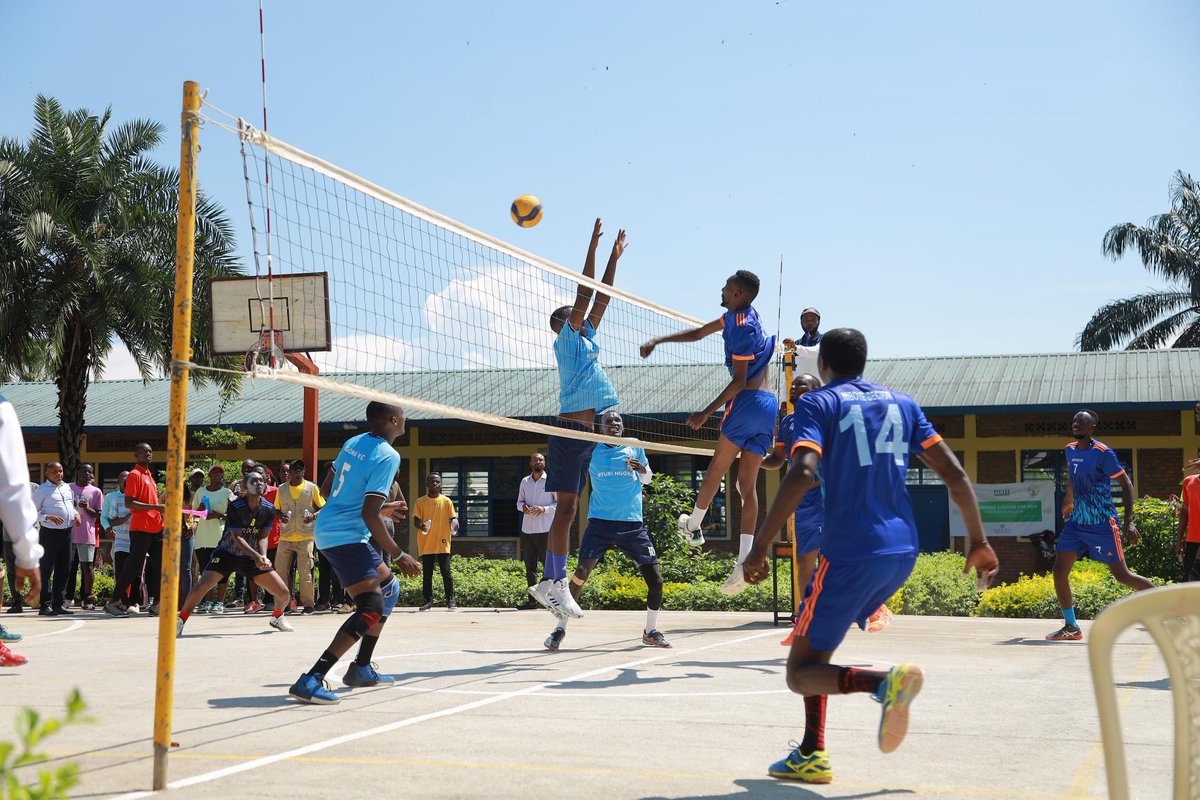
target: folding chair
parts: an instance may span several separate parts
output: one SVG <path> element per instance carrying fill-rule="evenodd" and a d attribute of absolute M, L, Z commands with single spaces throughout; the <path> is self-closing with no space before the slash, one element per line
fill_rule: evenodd
<path fill-rule="evenodd" d="M 1173 800 L 1195 800 L 1200 797 L 1200 679 L 1200 583 L 1186 583 L 1137 593 L 1110 606 L 1097 617 L 1089 632 L 1088 651 L 1098 709 L 1110 800 L 1129 800 L 1129 789 L 1112 660 L 1115 641 L 1122 632 L 1133 625 L 1144 625 L 1158 646 L 1167 665 L 1174 706 L 1175 753 Z"/>

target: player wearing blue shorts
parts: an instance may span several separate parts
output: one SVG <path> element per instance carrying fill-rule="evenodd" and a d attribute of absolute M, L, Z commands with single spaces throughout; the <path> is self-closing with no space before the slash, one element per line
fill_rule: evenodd
<path fill-rule="evenodd" d="M 669 648 L 671 644 L 656 626 L 663 595 L 663 581 L 655 548 L 643 522 L 642 489 L 653 478 L 644 449 L 630 445 L 613 445 L 601 442 L 594 445 L 589 467 L 592 490 L 589 502 L 589 521 L 580 545 L 579 562 L 571 580 L 570 591 L 576 602 L 593 568 L 608 550 L 617 549 L 630 558 L 639 569 L 647 583 L 647 615 L 641 643 L 651 646 Z M 623 419 L 617 411 L 609 411 L 602 416 L 600 432 L 613 437 L 624 437 Z M 561 619 L 543 645 L 550 650 L 558 650 L 565 636 L 567 619 Z"/>
<path fill-rule="evenodd" d="M 759 292 L 760 282 L 756 274 L 741 269 L 727 279 L 722 291 L 721 305 L 728 310 L 719 318 L 703 326 L 648 341 L 639 349 L 643 358 L 647 358 L 658 344 L 673 342 L 694 342 L 720 331 L 725 344 L 725 362 L 731 376 L 730 382 L 705 409 L 689 416 L 686 424 L 698 431 L 717 408 L 725 407 L 718 441 L 691 514 L 679 516 L 679 534 L 694 546 L 703 544 L 702 526 L 704 517 L 727 472 L 740 453 L 737 486 L 742 503 L 739 555 L 732 573 L 720 589 L 727 594 L 737 594 L 746 587 L 742 574 L 742 565 L 753 543 L 755 525 L 758 515 L 757 479 L 760 464 L 772 447 L 778 411 L 778 399 L 768 388 L 769 365 L 774 353 L 775 337 L 765 335 L 757 312 L 752 304 Z"/>
<path fill-rule="evenodd" d="M 599 363 L 599 346 L 595 336 L 609 301 L 609 295 L 597 293 L 592 303 L 592 287 L 579 283 L 574 305 L 557 308 L 551 316 L 550 325 L 556 336 L 554 351 L 560 379 L 560 400 L 559 427 L 595 432 L 596 414 L 617 405 L 618 398 L 610 380 Z M 557 494 L 557 509 L 548 534 L 542 581 L 528 589 L 530 596 L 558 617 L 581 618 L 582 611 L 566 586 L 566 569 L 570 527 L 576 516 L 578 497 L 585 483 L 594 441 L 552 435 L 549 440 L 546 490 Z M 601 283 L 613 285 L 617 263 L 625 248 L 625 230 L 620 230 L 614 243 Z M 596 250 L 602 233 L 601 220 L 596 218 L 582 275 L 594 279 Z"/>
<path fill-rule="evenodd" d="M 343 655 L 361 638 L 358 655 L 342 679 L 347 686 L 370 686 L 394 681 L 390 676 L 381 676 L 370 661 L 384 624 L 399 598 L 399 583 L 372 542 L 397 562 L 402 574 L 412 577 L 420 573 L 419 564 L 396 545 L 380 515 L 401 459 L 391 444 L 405 432 L 405 413 L 400 407 L 373 401 L 365 409 L 369 430 L 346 441 L 320 487 L 327 502 L 318 512 L 314 532 L 317 547 L 328 560 L 347 594 L 354 600 L 355 608 L 316 663 L 291 686 L 288 694 L 306 703 L 335 704 L 340 698 L 326 687 L 324 677 Z"/>
<path fill-rule="evenodd" d="M 1096 412 L 1085 409 L 1074 414 L 1071 429 L 1075 440 L 1064 447 L 1068 479 L 1063 511 L 1066 522 L 1057 543 L 1053 571 L 1055 588 L 1064 619 L 1064 627 L 1044 637 L 1049 641 L 1082 640 L 1082 632 L 1077 623 L 1069 577 L 1073 565 L 1079 556 L 1084 554 L 1107 565 L 1115 579 L 1136 591 L 1154 588 L 1149 580 L 1130 571 L 1124 560 L 1122 533 L 1132 547 L 1141 539 L 1133 519 L 1134 489 L 1131 480 L 1110 448 L 1092 437 L 1100 418 Z M 1124 512 L 1123 527 L 1118 527 L 1110 486 L 1113 478 L 1121 484 Z"/>
<path fill-rule="evenodd" d="M 787 664 L 788 688 L 805 697 L 806 727 L 801 745 L 768 769 L 771 776 L 815 783 L 831 782 L 832 771 L 824 743 L 826 697 L 835 693 L 868 692 L 883 704 L 878 740 L 882 752 L 892 752 L 906 736 L 909 704 L 922 687 L 923 673 L 916 665 L 904 664 L 885 671 L 833 665 L 830 658 L 853 622 L 864 628 L 869 614 L 903 585 L 916 560 L 918 538 L 906 481 L 910 453 L 915 453 L 943 479 L 966 524 L 970 545 L 965 572 L 974 566 L 982 583 L 992 579 L 999 564 L 985 537 L 974 490 L 958 462 L 912 397 L 860 378 L 866 366 L 867 342 L 859 331 L 840 327 L 826 333 L 819 346 L 818 366 L 827 385 L 802 397 L 794 413 L 795 436 L 789 469 L 758 533 L 745 564 L 746 581 L 757 584 L 770 574 L 765 558 L 771 542 L 807 492 L 816 486 L 819 466 L 826 505 L 821 538 L 822 559 L 802 604 Z"/>

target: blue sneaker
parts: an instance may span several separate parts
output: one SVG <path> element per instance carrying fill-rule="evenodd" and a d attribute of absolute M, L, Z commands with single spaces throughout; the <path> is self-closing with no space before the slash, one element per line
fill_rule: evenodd
<path fill-rule="evenodd" d="M 391 684 L 396 681 L 392 675 L 382 675 L 378 672 L 374 663 L 367 665 L 359 665 L 355 663 L 351 663 L 344 676 L 343 683 L 351 687 L 368 687 L 380 684 Z"/>
<path fill-rule="evenodd" d="M 0 624 L 0 641 L 5 642 L 12 642 L 19 641 L 23 638 L 21 634 L 10 631 Z"/>
<path fill-rule="evenodd" d="M 289 694 L 302 702 L 313 704 L 333 705 L 341 702 L 339 697 L 329 690 L 323 675 L 316 675 L 302 674 L 298 680 L 289 688 Z"/>
<path fill-rule="evenodd" d="M 788 756 L 770 765 L 767 772 L 771 777 L 817 784 L 826 784 L 832 782 L 833 774 L 827 752 L 823 750 L 817 750 L 806 756 L 800 753 L 799 746 L 795 742 L 791 742 L 794 748 Z"/>

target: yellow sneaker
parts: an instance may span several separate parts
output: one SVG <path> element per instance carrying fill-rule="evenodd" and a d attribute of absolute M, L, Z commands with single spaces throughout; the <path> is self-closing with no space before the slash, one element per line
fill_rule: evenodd
<path fill-rule="evenodd" d="M 770 765 L 767 772 L 771 777 L 817 784 L 826 784 L 832 782 L 833 774 L 827 752 L 823 750 L 816 750 L 807 756 L 800 753 L 799 747 L 794 741 L 789 743 L 794 747 L 788 756 Z"/>
<path fill-rule="evenodd" d="M 885 753 L 889 753 L 897 749 L 905 737 L 907 730 L 910 704 L 920 691 L 923 684 L 923 670 L 915 664 L 901 664 L 890 669 L 878 695 L 882 703 L 882 711 L 878 737 L 880 750 Z"/>

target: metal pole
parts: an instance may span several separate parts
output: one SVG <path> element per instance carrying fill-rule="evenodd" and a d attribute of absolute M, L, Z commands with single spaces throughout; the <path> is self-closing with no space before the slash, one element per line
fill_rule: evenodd
<path fill-rule="evenodd" d="M 795 519 L 794 515 L 789 515 L 787 529 L 788 539 L 792 545 L 791 577 L 792 581 L 793 617 L 797 614 L 802 597 L 801 593 L 804 588 L 801 583 L 797 568 L 799 554 L 796 550 Z M 783 356 L 785 381 L 784 386 L 785 405 L 787 413 L 791 414 L 795 410 L 790 399 L 791 387 L 794 375 L 796 352 L 794 348 L 787 348 Z"/>
<path fill-rule="evenodd" d="M 196 197 L 196 160 L 198 149 L 200 90 L 196 81 L 184 83 L 177 233 L 177 261 L 175 283 L 166 494 L 161 588 L 158 600 L 160 607 L 155 700 L 153 790 L 167 789 L 167 758 L 171 745 L 176 633 L 181 545 L 184 471 L 186 456 L 187 391 L 189 375 L 192 309 Z"/>

